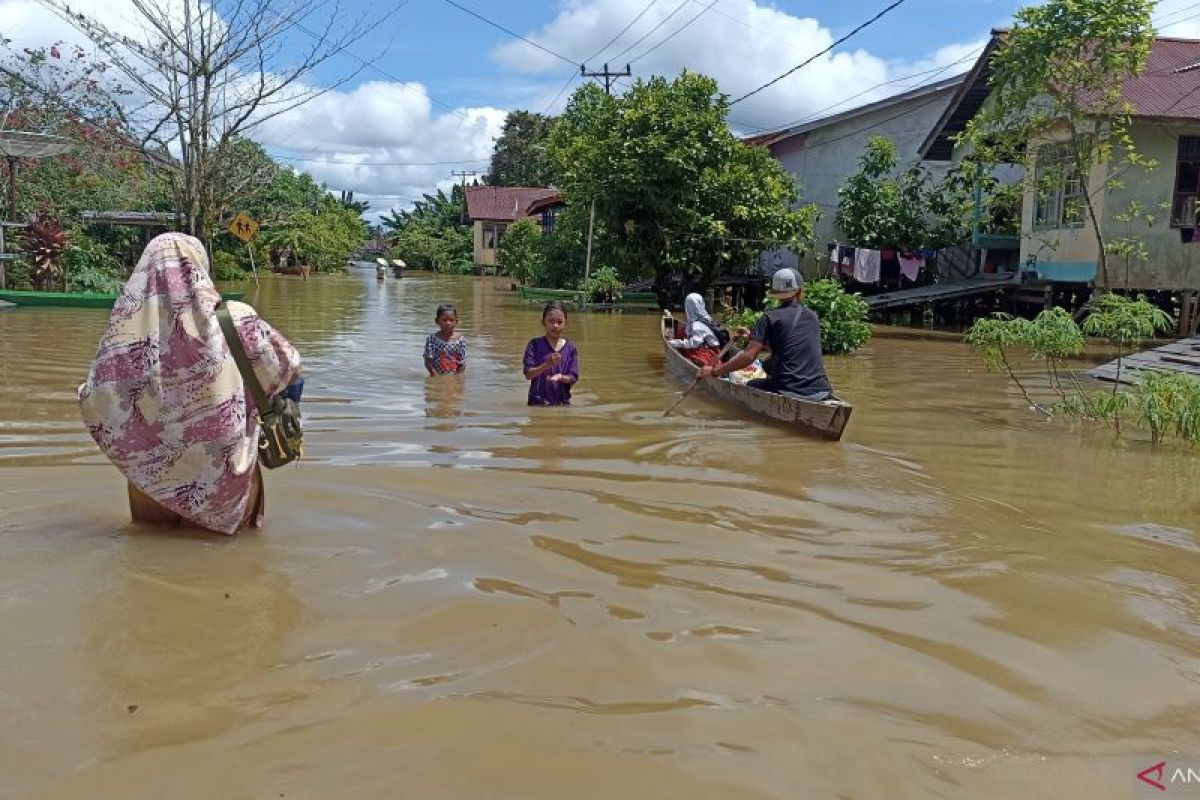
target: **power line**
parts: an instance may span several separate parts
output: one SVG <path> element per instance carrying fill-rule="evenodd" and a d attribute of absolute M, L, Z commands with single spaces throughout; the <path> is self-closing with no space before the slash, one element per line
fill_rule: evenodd
<path fill-rule="evenodd" d="M 638 61 L 665 44 L 688 28 L 701 17 L 715 6 L 718 0 L 711 0 L 707 6 L 706 6 L 680 27 L 672 33 L 636 57 L 632 59 L 630 63 L 634 63 Z"/>
<path fill-rule="evenodd" d="M 1160 25 L 1167 19 L 1174 16 L 1177 16 L 1195 8 L 1200 7 L 1200 3 L 1195 3 L 1193 4 L 1169 13 L 1165 14 L 1157 20 L 1152 22 L 1156 25 Z M 1167 27 L 1178 23 L 1185 20 L 1178 20 L 1174 22 L 1169 23 Z"/>
<path fill-rule="evenodd" d="M 881 126 L 886 123 L 915 112 L 933 103 L 941 101 L 943 97 L 935 96 L 903 111 L 871 124 L 810 146 L 806 146 L 805 151 L 811 151 L 819 148 Z"/>
<path fill-rule="evenodd" d="M 905 0 L 895 0 L 875 15 L 832 43 L 826 48 L 814 54 L 794 67 L 758 87 L 730 102 L 731 106 L 748 98 L 762 91 L 799 70 L 819 57 L 830 52 L 838 45 L 845 42 L 859 32 L 872 24 L 889 12 L 907 1 Z"/>
<path fill-rule="evenodd" d="M 450 5 L 470 15 L 499 30 L 534 47 L 569 64 L 575 65 L 577 62 L 513 31 L 452 0 L 444 0 Z"/>
<path fill-rule="evenodd" d="M 792 47 L 795 43 L 784 39 L 776 35 L 770 31 L 753 25 L 718 8 L 714 8 L 713 12 L 749 30 L 769 37 L 787 46 Z M 698 6 L 704 1 L 702 0 L 689 0 Z"/>
<path fill-rule="evenodd" d="M 554 105 L 568 88 L 573 84 L 576 79 L 580 77 L 580 73 L 576 71 L 572 70 L 566 81 L 559 90 L 549 102 L 541 114 L 546 117 Z"/>
<path fill-rule="evenodd" d="M 602 52 L 614 44 L 638 22 L 659 0 L 650 0 L 650 2 L 618 33 L 594 53 L 585 60 L 585 63 L 589 61 L 595 61 Z"/>
<path fill-rule="evenodd" d="M 395 82 L 403 89 L 415 92 L 420 91 L 413 86 L 411 81 L 403 79 L 371 62 L 367 61 L 351 51 L 342 51 L 347 55 L 354 59 L 367 68 L 371 69 Z M 449 112 L 469 121 L 469 117 L 463 109 L 457 108 L 434 97 L 426 91 L 420 92 L 434 105 L 445 109 Z M 321 37 L 297 21 L 296 27 L 318 41 Z"/>
<path fill-rule="evenodd" d="M 945 66 L 908 75 L 882 82 L 798 119 L 781 125 L 767 126 L 745 125 L 750 133 L 785 129 L 818 119 L 821 114 L 882 87 L 924 75 L 930 75 L 930 78 L 904 91 L 911 91 L 929 83 L 937 75 L 943 73 L 952 67 L 978 57 L 984 48 L 980 48 L 972 51 L 962 58 Z M 1157 25 L 1167 18 L 1200 6 L 1199 2 L 1168 14 L 1151 22 Z M 1178 24 L 1199 17 L 1200 13 L 1171 23 Z M 1145 73 L 1149 75 L 1168 74 L 1172 69 L 1160 72 Z M 697 3 L 701 0 L 692 0 Z"/>
<path fill-rule="evenodd" d="M 812 121 L 819 120 L 825 112 L 843 105 L 866 94 L 870 93 L 881 87 L 928 75 L 929 77 L 914 86 L 907 87 L 900 93 L 914 91 L 927 85 L 939 75 L 969 60 L 976 59 L 982 51 L 982 47 L 949 64 L 928 70 L 903 76 L 877 84 L 853 95 L 847 97 L 798 119 L 779 125 L 764 127 L 755 127 L 749 132 L 754 133 L 766 131 L 783 130 Z M 881 102 L 888 99 L 894 94 L 881 99 Z"/>
<path fill-rule="evenodd" d="M 687 5 L 690 0 L 682 0 L 678 6 L 673 10 L 662 20 L 648 31 L 642 36 L 611 59 L 613 61 L 619 61 L 619 59 L 639 45 L 652 34 L 658 30 Z"/>

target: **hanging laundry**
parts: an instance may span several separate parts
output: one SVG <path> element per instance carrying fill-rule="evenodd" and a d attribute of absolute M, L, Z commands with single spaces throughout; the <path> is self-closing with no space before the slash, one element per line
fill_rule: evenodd
<path fill-rule="evenodd" d="M 853 278 L 860 283 L 878 283 L 880 276 L 881 256 L 880 251 L 862 248 L 858 248 L 855 253 Z"/>
<path fill-rule="evenodd" d="M 835 241 L 830 251 L 829 257 L 829 261 L 836 267 L 840 265 L 840 248 L 837 242 Z"/>
<path fill-rule="evenodd" d="M 847 246 L 839 246 L 839 256 L 840 270 L 843 275 L 847 277 L 853 276 L 854 270 L 854 258 L 855 248 Z"/>
<path fill-rule="evenodd" d="M 916 281 L 920 271 L 924 267 L 925 259 L 915 252 L 900 252 L 899 257 L 900 271 L 903 276 L 909 280 L 914 282 Z"/>

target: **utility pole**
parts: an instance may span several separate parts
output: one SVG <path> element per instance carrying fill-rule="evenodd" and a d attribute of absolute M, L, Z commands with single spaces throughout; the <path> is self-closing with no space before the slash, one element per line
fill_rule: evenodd
<path fill-rule="evenodd" d="M 457 177 L 461 179 L 462 197 L 463 207 L 462 214 L 462 218 L 464 225 L 467 221 L 467 210 L 465 190 L 467 178 L 476 176 L 480 173 L 476 171 L 451 171 L 451 177 Z"/>
<path fill-rule="evenodd" d="M 630 64 L 627 64 L 623 71 L 617 72 L 610 71 L 609 67 L 606 62 L 601 71 L 588 71 L 585 64 L 580 66 L 581 75 L 585 78 L 594 77 L 603 79 L 606 94 L 611 97 L 611 90 L 617 79 L 631 76 Z M 593 196 L 590 211 L 585 266 L 585 285 L 590 277 L 590 270 L 594 229 L 595 213 L 595 200 Z"/>
<path fill-rule="evenodd" d="M 620 72 L 611 72 L 607 63 L 604 63 L 602 71 L 588 71 L 585 65 L 581 65 L 581 76 L 586 78 L 593 77 L 603 78 L 606 94 L 611 95 L 611 89 L 618 78 L 631 76 L 630 64 L 627 64 L 624 70 Z"/>

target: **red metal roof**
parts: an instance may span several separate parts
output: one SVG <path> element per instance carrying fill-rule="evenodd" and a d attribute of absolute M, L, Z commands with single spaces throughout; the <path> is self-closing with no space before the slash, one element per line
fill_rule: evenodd
<path fill-rule="evenodd" d="M 478 187 L 467 187 L 466 192 L 468 215 L 472 220 L 479 219 L 511 222 L 528 215 L 528 210 L 532 203 L 558 197 L 558 191 L 553 188 L 476 186 Z"/>
<path fill-rule="evenodd" d="M 1123 92 L 1125 98 L 1133 107 L 1135 116 L 1167 118 L 1200 119 L 1200 40 L 1158 38 L 1153 43 L 1145 72 L 1141 75 L 1125 82 Z"/>
<path fill-rule="evenodd" d="M 1131 105 L 1133 116 L 1166 119 L 1200 119 L 1200 40 L 1159 37 L 1152 44 L 1146 68 L 1140 76 L 1124 81 L 1123 96 Z M 991 58 L 1007 33 L 1007 29 L 993 29 L 990 41 L 941 118 L 919 149 L 923 157 L 932 160 L 951 160 L 954 136 L 961 132 L 985 101 L 990 92 Z"/>

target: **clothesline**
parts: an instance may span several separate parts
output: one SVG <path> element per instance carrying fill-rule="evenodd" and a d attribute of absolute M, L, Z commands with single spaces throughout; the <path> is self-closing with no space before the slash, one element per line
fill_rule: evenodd
<path fill-rule="evenodd" d="M 828 259 L 835 273 L 850 277 L 859 283 L 870 284 L 877 283 L 881 280 L 883 262 L 894 259 L 898 263 L 898 273 L 914 283 L 917 279 L 928 258 L 935 258 L 937 251 L 932 249 L 901 250 L 893 248 L 881 249 L 854 247 L 842 245 L 835 241 L 830 248 Z M 884 252 L 892 254 L 885 258 Z"/>

